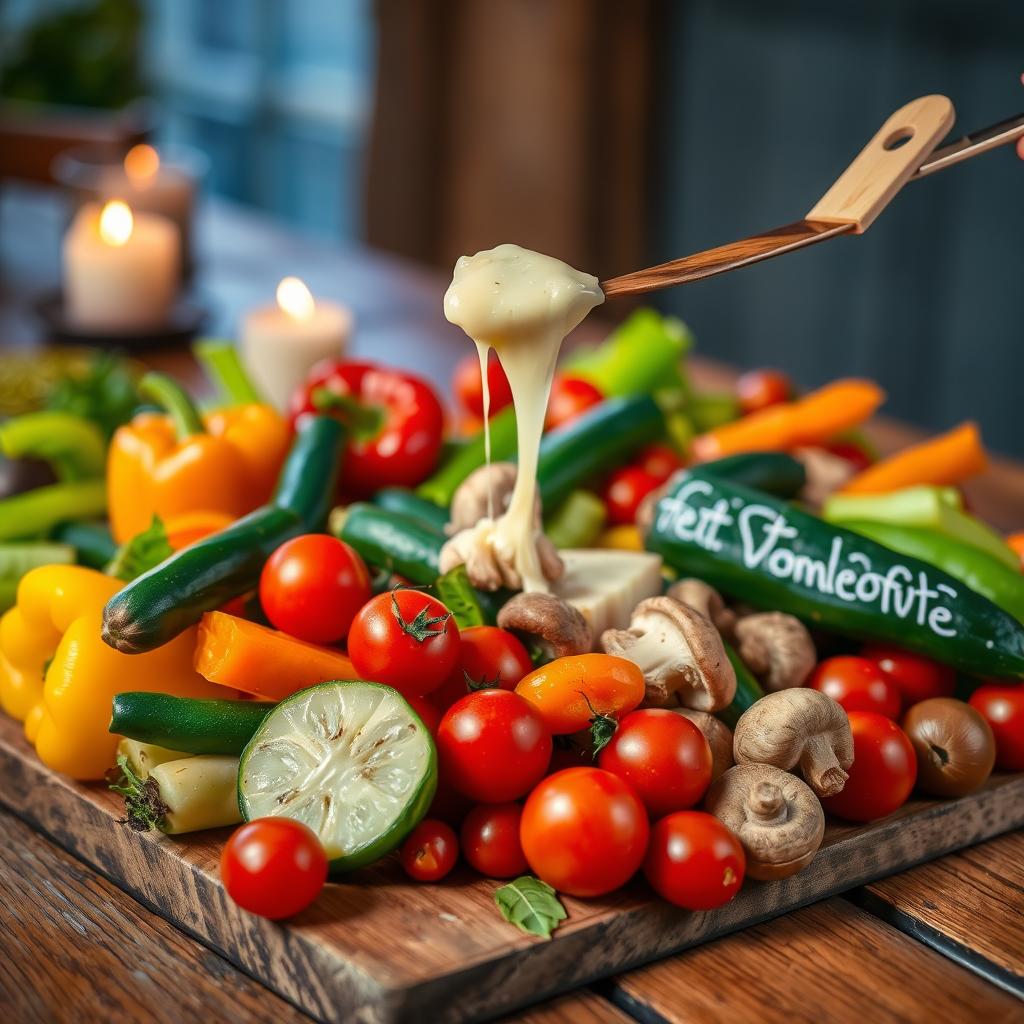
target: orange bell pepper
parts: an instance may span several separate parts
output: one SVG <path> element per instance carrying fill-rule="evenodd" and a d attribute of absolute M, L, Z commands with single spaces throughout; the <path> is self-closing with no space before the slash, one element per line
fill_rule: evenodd
<path fill-rule="evenodd" d="M 265 503 L 287 449 L 289 437 L 288 426 L 280 415 L 268 406 L 249 404 L 212 414 L 204 424 L 185 391 L 168 377 L 149 373 L 140 384 L 140 391 L 166 409 L 168 414 L 142 413 L 117 430 L 111 442 L 107 462 L 108 507 L 112 533 L 117 543 L 124 543 L 147 528 L 156 514 L 165 521 L 197 511 L 222 513 L 234 519 Z"/>

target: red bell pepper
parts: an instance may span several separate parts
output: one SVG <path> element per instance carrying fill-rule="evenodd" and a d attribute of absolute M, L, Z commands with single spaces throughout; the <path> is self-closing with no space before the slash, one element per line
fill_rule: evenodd
<path fill-rule="evenodd" d="M 340 360 L 325 360 L 313 367 L 304 385 L 293 397 L 291 405 L 292 422 L 309 413 L 328 414 L 342 421 L 348 429 L 348 437 L 340 479 L 341 489 L 348 497 L 365 497 L 384 487 L 395 486 L 413 487 L 430 475 L 439 457 L 443 438 L 443 410 L 437 395 L 425 381 L 411 374 L 367 362 Z"/>

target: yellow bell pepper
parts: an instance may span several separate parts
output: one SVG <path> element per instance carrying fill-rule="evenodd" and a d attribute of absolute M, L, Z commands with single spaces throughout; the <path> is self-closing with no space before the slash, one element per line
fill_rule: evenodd
<path fill-rule="evenodd" d="M 101 635 L 103 605 L 123 584 L 97 571 L 79 566 L 44 566 L 31 571 L 20 582 L 16 605 L 0 619 L 0 702 L 7 713 L 25 722 L 26 735 L 45 764 L 78 779 L 99 779 L 113 763 L 118 737 L 108 732 L 113 695 L 124 690 L 142 690 L 196 697 L 216 697 L 220 690 L 197 674 L 192 666 L 196 630 L 190 629 L 167 644 L 143 655 L 125 656 L 103 643 Z"/>

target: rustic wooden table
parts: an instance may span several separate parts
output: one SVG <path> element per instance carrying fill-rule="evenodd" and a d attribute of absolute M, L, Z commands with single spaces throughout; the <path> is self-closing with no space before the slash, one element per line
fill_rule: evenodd
<path fill-rule="evenodd" d="M 1024 834 L 1013 833 L 546 1003 L 516 1017 L 535 1024 L 563 1022 L 804 1021 L 1024 1021 Z M 173 926 L 19 819 L 0 810 L 0 1019 L 7 1021 L 297 1021 L 309 1018 L 217 954 Z M 319 293 L 350 304 L 359 322 L 355 352 L 409 365 L 443 386 L 466 343 L 440 316 L 440 278 L 376 254 L 309 242 L 255 215 L 217 204 L 201 217 L 201 292 L 211 306 L 211 329 L 231 334 L 242 309 L 268 298 L 283 274 L 299 274 Z M 65 213 L 52 197 L 18 190 L 0 198 L 0 348 L 34 347 L 42 336 L 31 310 L 33 298 L 57 282 L 59 234 Z M 973 506 L 1002 528 L 1024 526 L 1024 467 L 1001 460 L 970 490 Z M 883 448 L 892 448 L 914 437 L 912 429 L 881 421 L 873 430 Z M 147 361 L 187 376 L 195 373 L 186 354 L 155 352 Z M 700 361 L 695 372 L 707 384 L 728 383 L 729 369 Z"/>

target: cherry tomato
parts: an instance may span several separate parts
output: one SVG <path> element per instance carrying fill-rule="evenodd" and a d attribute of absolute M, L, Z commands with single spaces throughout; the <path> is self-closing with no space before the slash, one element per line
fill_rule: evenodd
<path fill-rule="evenodd" d="M 852 465 L 855 471 L 859 472 L 869 467 L 874 461 L 871 454 L 861 445 L 853 441 L 845 440 L 834 440 L 821 443 L 821 447 L 826 451 L 843 459 Z"/>
<path fill-rule="evenodd" d="M 513 690 L 520 680 L 533 669 L 533 664 L 524 645 L 513 633 L 495 626 L 484 625 L 471 627 L 461 631 L 461 668 L 478 685 L 496 685 L 503 689 Z"/>
<path fill-rule="evenodd" d="M 472 416 L 482 420 L 483 416 L 483 399 L 482 380 L 479 357 L 476 353 L 471 353 L 460 360 L 455 371 L 453 381 L 453 392 L 461 407 Z M 489 412 L 491 417 L 513 402 L 511 389 L 505 373 L 495 353 L 491 350 L 487 365 L 489 392 Z"/>
<path fill-rule="evenodd" d="M 868 711 L 855 711 L 848 714 L 854 742 L 854 761 L 842 792 L 821 801 L 826 811 L 852 821 L 865 822 L 888 815 L 900 807 L 908 798 L 916 780 L 917 764 L 915 752 L 910 740 L 897 724 L 883 715 Z"/>
<path fill-rule="evenodd" d="M 643 675 L 638 666 L 628 660 L 605 654 L 594 653 L 560 658 L 536 669 L 520 681 L 514 691 L 537 709 L 551 733 L 555 735 L 573 734 L 587 728 L 595 714 L 618 718 L 637 707 L 646 693 Z"/>
<path fill-rule="evenodd" d="M 685 466 L 685 462 L 672 447 L 666 444 L 654 443 L 641 450 L 636 459 L 635 465 L 659 480 L 659 484 L 667 481 L 671 475 Z"/>
<path fill-rule="evenodd" d="M 347 428 L 343 481 L 345 492 L 364 497 L 385 486 L 415 486 L 434 470 L 443 443 L 444 415 L 440 401 L 430 385 L 415 375 L 367 362 L 329 359 L 314 366 L 305 382 L 291 399 L 291 422 L 309 413 L 326 414 L 341 420 Z"/>
<path fill-rule="evenodd" d="M 437 706 L 425 697 L 413 695 L 406 695 L 405 699 L 413 710 L 420 718 L 431 735 L 435 735 L 440 721 L 441 712 Z"/>
<path fill-rule="evenodd" d="M 1024 771 L 1024 685 L 1005 685 L 994 681 L 977 689 L 970 697 L 969 703 L 978 710 L 989 723 L 995 737 L 997 751 L 996 764 L 1003 771 Z"/>
<path fill-rule="evenodd" d="M 264 565 L 260 578 L 259 595 L 264 612 L 275 627 L 300 639 L 319 644 L 331 644 L 344 639 L 358 611 L 372 595 L 369 572 L 359 555 L 347 544 L 326 534 L 307 534 L 287 541 L 276 549 Z"/>
<path fill-rule="evenodd" d="M 220 864 L 221 878 L 229 895 L 242 908 L 252 913 L 275 920 L 293 916 L 312 904 L 323 887 L 329 870 L 326 855 L 316 835 L 309 827 L 294 819 L 285 817 L 266 817 L 252 820 L 236 829 L 223 848 Z"/>
<path fill-rule="evenodd" d="M 692 911 L 710 910 L 728 903 L 741 888 L 745 872 L 745 856 L 741 843 L 732 831 L 711 814 L 697 811 L 677 811 L 654 824 L 644 865 L 645 875 L 656 892 L 669 902 Z"/>
<path fill-rule="evenodd" d="M 363 606 L 353 621 L 348 637 L 348 654 L 361 678 L 390 685 L 404 694 L 423 696 L 438 688 L 450 675 L 458 663 L 460 652 L 459 630 L 447 608 L 439 601 L 419 591 L 408 589 L 399 589 L 373 597 Z"/>
<path fill-rule="evenodd" d="M 742 414 L 749 414 L 789 400 L 792 393 L 792 387 L 789 377 L 781 371 L 770 369 L 757 369 L 743 374 L 736 382 L 736 391 Z"/>
<path fill-rule="evenodd" d="M 443 766 L 439 766 L 437 789 L 428 812 L 428 817 L 441 820 L 457 828 L 467 815 L 474 805 L 472 801 L 457 790 L 448 779 Z"/>
<path fill-rule="evenodd" d="M 641 865 L 647 845 L 650 827 L 643 804 L 629 785 L 617 776 L 597 767 L 568 768 L 543 780 L 531 793 L 523 809 L 520 830 L 522 848 L 530 867 L 537 876 L 561 892 L 580 897 L 595 897 L 609 892 L 626 883 Z"/>
<path fill-rule="evenodd" d="M 712 756 L 708 742 L 698 728 L 685 717 L 667 709 L 645 709 L 631 712 L 622 719 L 615 733 L 599 755 L 598 766 L 621 777 L 631 785 L 653 818 L 691 807 L 701 799 L 711 780 Z"/>
<path fill-rule="evenodd" d="M 899 689 L 904 709 L 927 699 L 953 696 L 957 676 L 953 669 L 921 655 L 909 653 L 898 648 L 878 645 L 868 645 L 862 651 L 860 656 L 876 663 L 889 680 Z"/>
<path fill-rule="evenodd" d="M 517 803 L 504 803 L 494 805 L 482 804 L 474 808 L 464 820 L 460 835 L 462 851 L 467 862 L 477 871 L 486 877 L 499 879 L 519 876 L 529 869 L 520 841 L 520 822 L 523 808 Z"/>
<path fill-rule="evenodd" d="M 899 718 L 901 707 L 901 692 L 877 663 L 866 658 L 853 656 L 836 656 L 822 661 L 813 672 L 808 685 L 832 698 L 847 711 L 873 711 L 892 719 Z"/>
<path fill-rule="evenodd" d="M 452 828 L 441 820 L 425 819 L 416 826 L 403 843 L 400 850 L 400 860 L 407 875 L 416 881 L 435 882 L 445 877 L 456 864 L 459 852 L 458 838 Z"/>
<path fill-rule="evenodd" d="M 631 524 L 635 522 L 639 506 L 645 497 L 665 481 L 638 466 L 628 466 L 615 471 L 609 479 L 603 491 L 602 496 L 608 511 L 608 521 L 612 524 Z"/>
<path fill-rule="evenodd" d="M 545 430 L 552 430 L 570 423 L 591 407 L 603 401 L 604 396 L 598 388 L 584 379 L 556 373 L 553 381 L 545 419 Z"/>
<path fill-rule="evenodd" d="M 501 803 L 516 799 L 530 790 L 545 774 L 551 757 L 552 739 L 540 713 L 517 694 L 499 689 L 486 689 L 467 694 L 445 712 L 437 731 L 436 744 L 443 773 L 455 789 L 474 800 L 486 803 Z"/>

